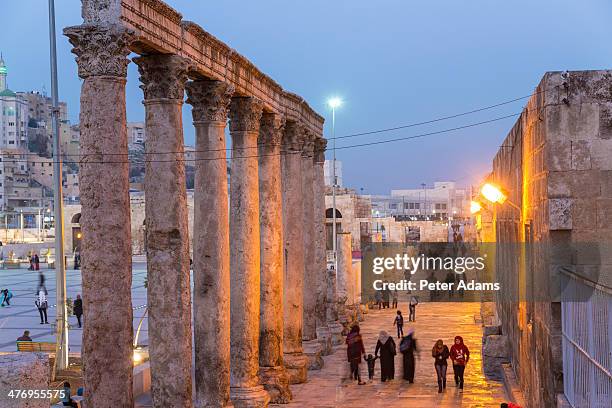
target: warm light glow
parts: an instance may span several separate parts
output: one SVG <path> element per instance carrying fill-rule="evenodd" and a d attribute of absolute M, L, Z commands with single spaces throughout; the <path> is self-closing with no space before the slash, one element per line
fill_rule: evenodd
<path fill-rule="evenodd" d="M 481 194 L 489 201 L 496 203 L 502 204 L 506 201 L 507 197 L 503 192 L 501 188 L 490 183 L 487 183 L 482 186 L 481 190 Z"/>
<path fill-rule="evenodd" d="M 342 105 L 342 101 L 341 99 L 337 97 L 332 97 L 334 98 L 330 98 L 327 103 L 333 109 L 334 109 L 341 106 Z"/>
<path fill-rule="evenodd" d="M 134 350 L 133 355 L 133 361 L 135 365 L 143 361 L 143 357 L 142 353 L 138 350 Z"/>
<path fill-rule="evenodd" d="M 80 233 L 79 231 L 76 235 L 77 240 L 78 239 L 81 239 L 82 235 L 81 231 Z"/>
<path fill-rule="evenodd" d="M 479 202 L 475 201 L 471 201 L 470 210 L 471 213 L 474 214 L 479 212 L 482 208 L 481 204 Z"/>

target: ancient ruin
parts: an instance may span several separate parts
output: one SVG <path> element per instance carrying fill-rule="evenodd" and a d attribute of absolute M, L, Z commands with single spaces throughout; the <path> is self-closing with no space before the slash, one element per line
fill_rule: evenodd
<path fill-rule="evenodd" d="M 146 229 L 149 294 L 164 292 L 169 296 L 149 296 L 152 397 L 155 407 L 193 407 L 192 390 L 195 386 L 196 406 L 265 406 L 270 402 L 288 402 L 291 398 L 288 384 L 306 381 L 308 356 L 304 354 L 303 339 L 329 345 L 327 323 L 334 323 L 328 293 L 324 240 L 324 190 L 322 168 L 326 143 L 322 136 L 323 119 L 300 97 L 284 90 L 241 55 L 159 0 L 82 0 L 84 24 L 63 30 L 74 47 L 82 84 L 81 103 L 82 264 L 85 319 L 83 359 L 87 406 L 132 407 L 132 341 L 130 209 L 127 160 L 109 167 L 105 163 L 128 157 L 125 97 L 129 53 L 141 55 L 134 59 L 140 71 L 146 114 Z M 186 92 L 193 109 L 193 123 L 196 129 L 196 175 L 194 201 L 193 327 L 191 313 L 189 247 L 181 114 Z M 230 192 L 227 179 L 225 133 L 228 117 L 232 144 Z M 195 368 L 191 364 L 192 346 L 195 350 Z"/>

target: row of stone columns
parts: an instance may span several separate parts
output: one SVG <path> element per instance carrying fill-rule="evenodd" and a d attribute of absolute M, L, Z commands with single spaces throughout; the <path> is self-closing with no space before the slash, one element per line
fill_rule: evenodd
<path fill-rule="evenodd" d="M 145 178 L 149 333 L 153 406 L 192 407 L 192 329 L 188 231 L 183 144 L 182 107 L 185 89 L 193 109 L 193 121 L 196 131 L 196 172 L 194 198 L 193 322 L 195 358 L 195 388 L 196 406 L 266 406 L 271 397 L 276 402 L 287 402 L 292 398 L 287 384 L 306 381 L 307 361 L 301 341 L 324 336 L 330 319 L 325 252 L 323 168 L 325 141 L 296 121 L 286 121 L 281 115 L 264 111 L 262 102 L 255 98 L 236 95 L 232 86 L 220 81 L 201 79 L 187 82 L 191 67 L 180 56 L 155 54 L 136 58 L 144 93 L 147 133 Z M 83 280 L 86 319 L 83 354 L 87 406 L 132 406 L 132 337 L 130 211 L 127 160 L 111 165 L 104 164 L 112 158 L 128 157 L 125 105 L 125 88 L 131 32 L 121 27 L 86 25 L 65 29 L 73 45 L 83 83 L 81 99 Z M 228 117 L 232 144 L 230 193 L 228 198 L 225 129 Z"/>

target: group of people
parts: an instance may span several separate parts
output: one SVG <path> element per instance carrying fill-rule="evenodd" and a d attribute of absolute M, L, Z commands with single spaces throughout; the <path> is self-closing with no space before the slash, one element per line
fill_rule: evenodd
<path fill-rule="evenodd" d="M 30 270 L 34 270 L 39 271 L 40 269 L 40 260 L 38 254 L 34 254 L 30 256 L 30 265 L 28 269 Z"/>
<path fill-rule="evenodd" d="M 385 331 L 380 332 L 376 345 L 374 355 L 366 353 L 359 325 L 354 325 L 346 338 L 347 356 L 350 367 L 352 380 L 356 380 L 360 386 L 366 383 L 361 380 L 360 367 L 362 357 L 367 364 L 369 381 L 373 381 L 375 373 L 376 360 L 380 360 L 380 373 L 381 383 L 394 379 L 395 371 L 395 357 L 397 353 L 397 347 L 393 338 Z M 442 339 L 437 340 L 432 349 L 432 356 L 438 384 L 438 393 L 442 393 L 446 388 L 446 376 L 449 357 L 453 366 L 455 385 L 461 391 L 464 386 L 464 372 L 469 359 L 470 353 L 461 336 L 456 336 L 450 349 L 444 343 Z M 415 357 L 420 359 L 420 355 L 413 329 L 409 329 L 405 336 L 403 330 L 403 317 L 399 309 L 393 323 L 397 330 L 398 339 L 401 339 L 399 345 L 399 351 L 402 355 L 403 367 L 403 379 L 410 383 L 414 383 L 415 371 Z"/>

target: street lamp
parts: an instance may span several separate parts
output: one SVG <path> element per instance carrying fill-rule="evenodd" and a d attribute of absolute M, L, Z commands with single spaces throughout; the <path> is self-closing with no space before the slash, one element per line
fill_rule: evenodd
<path fill-rule="evenodd" d="M 337 97 L 333 97 L 328 100 L 328 105 L 332 110 L 332 125 L 333 155 L 332 166 L 333 168 L 332 173 L 333 177 L 332 192 L 332 208 L 333 212 L 332 217 L 332 234 L 333 238 L 332 247 L 334 267 L 334 270 L 337 275 L 337 237 L 336 214 L 336 188 L 337 184 L 336 165 L 336 148 L 335 125 L 335 110 L 342 105 L 342 100 Z"/>
<path fill-rule="evenodd" d="M 481 211 L 482 207 L 481 203 L 477 201 L 471 201 L 470 208 L 470 210 L 471 214 L 475 214 Z"/>
<path fill-rule="evenodd" d="M 492 183 L 485 183 L 481 188 L 480 192 L 483 197 L 492 203 L 496 203 L 503 204 L 507 202 L 508 204 L 520 212 L 521 208 L 508 199 L 507 192 L 503 188 Z"/>

